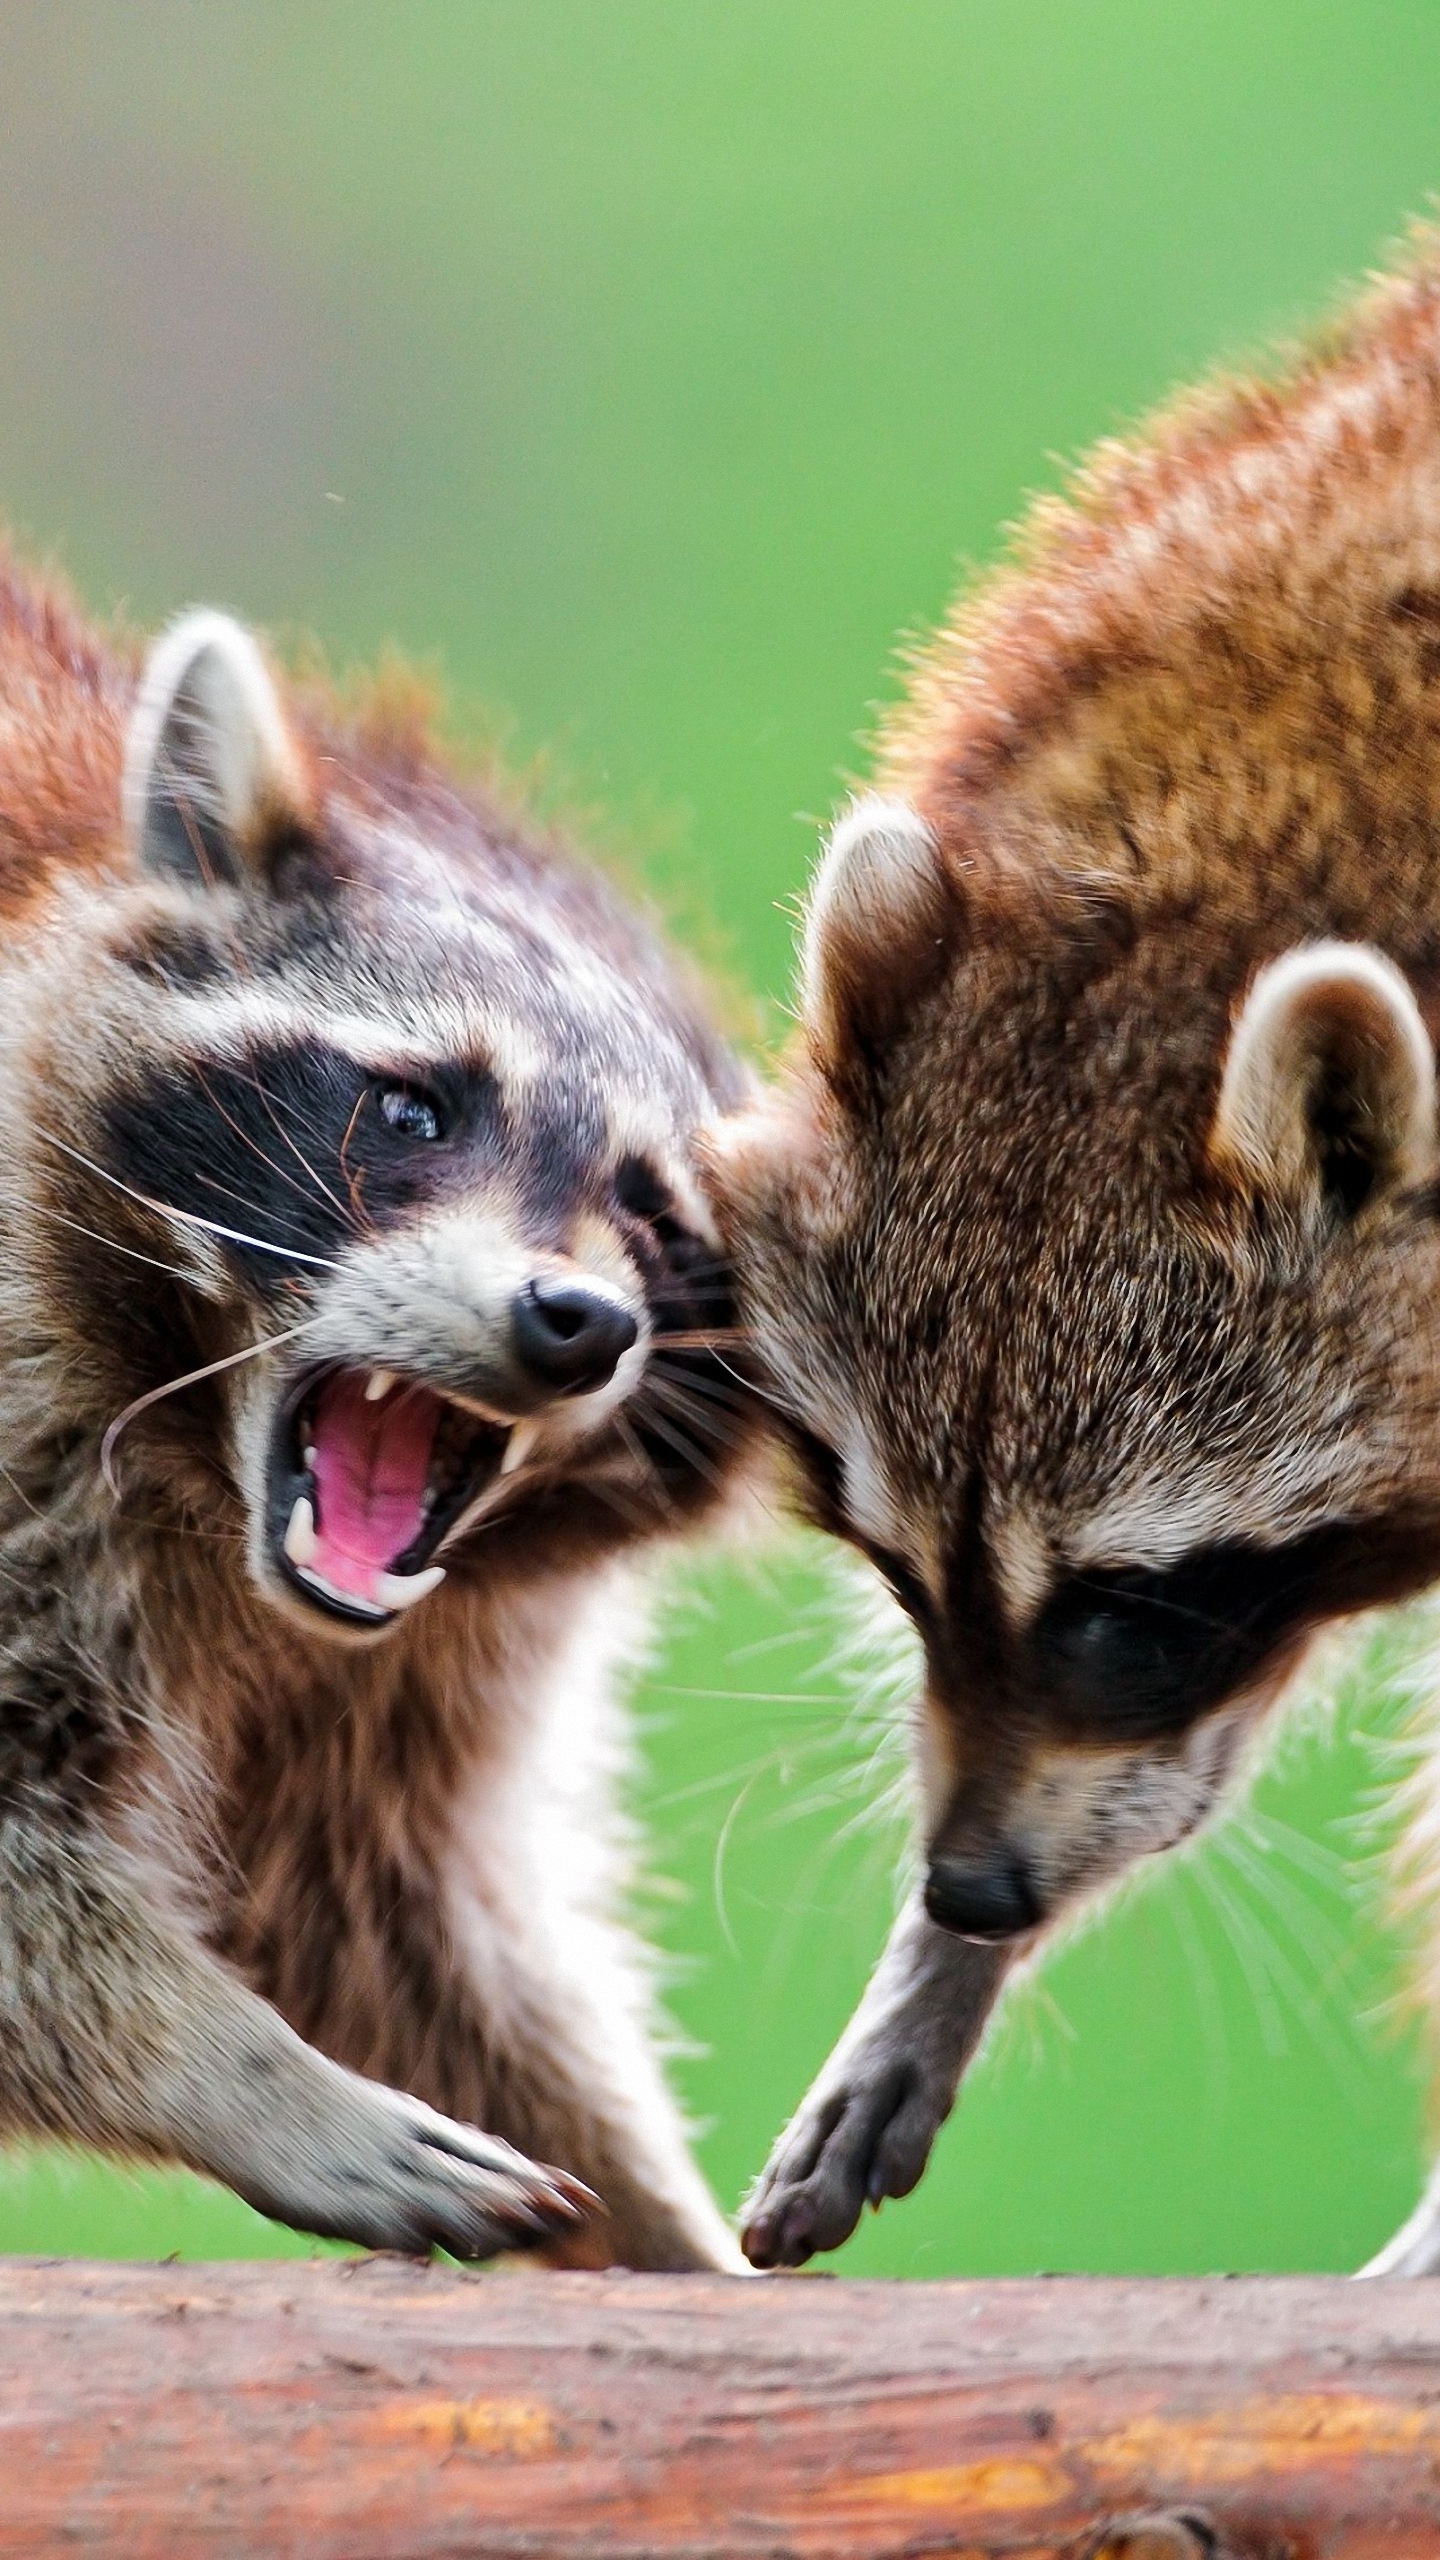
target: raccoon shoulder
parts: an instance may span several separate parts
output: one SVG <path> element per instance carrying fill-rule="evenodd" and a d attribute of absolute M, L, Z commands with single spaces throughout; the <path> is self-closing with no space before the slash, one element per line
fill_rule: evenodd
<path fill-rule="evenodd" d="M 1016 916 L 1044 880 L 1091 887 L 1140 913 L 1215 906 L 1261 942 L 1274 916 L 1316 932 L 1368 932 L 1400 951 L 1436 909 L 1433 849 L 1440 808 L 1440 230 L 1418 230 L 1403 260 L 1328 332 L 1263 376 L 1218 381 L 1174 403 L 1131 439 L 1101 446 L 1065 493 L 1035 504 L 1008 565 L 961 599 L 918 665 L 884 742 L 879 787 L 914 803 L 963 873 L 966 893 Z M 1384 880 L 1376 880 L 1375 844 L 1385 844 Z"/>

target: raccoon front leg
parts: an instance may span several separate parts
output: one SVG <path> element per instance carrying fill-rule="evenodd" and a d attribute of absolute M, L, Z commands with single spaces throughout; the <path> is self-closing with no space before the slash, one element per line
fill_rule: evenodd
<path fill-rule="evenodd" d="M 454 2112 L 481 2114 L 524 2148 L 564 2163 L 599 2200 L 584 2224 L 558 2233 L 540 2245 L 551 2262 L 574 2267 L 621 2265 L 639 2270 L 746 2272 L 739 2246 L 691 2157 L 680 2115 L 647 2034 L 640 1964 L 623 1931 L 594 1915 L 503 1908 L 465 1896 L 456 1910 L 449 1983 L 437 1987 L 415 2068 L 396 2073 Z M 389 2020 L 415 1995 L 414 1979 L 397 1989 Z"/>
<path fill-rule="evenodd" d="M 240 1974 L 320 2051 L 419 2096 L 450 2117 L 491 2127 L 529 2156 L 560 2163 L 592 2192 L 587 2222 L 555 2230 L 539 2245 L 560 2264 L 744 2272 L 739 2246 L 696 2169 L 647 2032 L 646 1959 L 581 1882 L 595 1863 L 596 1836 L 537 1813 L 522 1782 L 513 1793 L 490 1779 L 436 1828 L 413 1770 L 409 1806 L 397 1809 L 374 1784 L 368 1751 L 349 1769 L 333 1760 L 288 1766 L 288 1818 L 280 1820 L 264 1787 L 238 1795 L 230 1841 L 246 1884 L 218 1939 Z"/>
<path fill-rule="evenodd" d="M 549 2238 L 580 2219 L 580 2192 L 570 2180 L 536 2168 L 505 2144 L 327 2061 L 160 1916 L 108 1841 L 82 1830 L 59 1809 L 48 1823 L 36 1811 L 0 1825 L 0 2125 L 10 2132 L 52 2135 L 139 2157 L 175 2160 L 222 2180 L 264 2213 L 298 2228 L 372 2247 L 419 2253 L 437 2245 L 469 2258 Z"/>
<path fill-rule="evenodd" d="M 919 2181 L 1012 1960 L 1010 1949 L 963 1940 L 934 1926 L 917 1895 L 906 1904 L 852 2021 L 770 2157 L 749 2205 L 741 2239 L 748 2259 L 758 2268 L 797 2267 L 818 2251 L 834 2249 L 853 2233 L 865 2205 L 908 2194 Z"/>

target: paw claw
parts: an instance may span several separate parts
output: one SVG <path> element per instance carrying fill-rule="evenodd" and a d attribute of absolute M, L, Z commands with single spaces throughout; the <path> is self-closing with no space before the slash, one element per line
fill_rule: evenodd
<path fill-rule="evenodd" d="M 547 2195 L 568 2221 L 581 2222 L 602 2207 L 600 2197 L 580 2179 L 549 2164 L 544 2164 L 543 2171 Z"/>

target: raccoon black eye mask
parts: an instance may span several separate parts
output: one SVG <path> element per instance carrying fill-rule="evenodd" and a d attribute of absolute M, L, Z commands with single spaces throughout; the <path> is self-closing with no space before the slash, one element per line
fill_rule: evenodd
<path fill-rule="evenodd" d="M 691 1320 L 719 1316 L 713 1250 L 686 1227 L 662 1178 L 626 1156 L 590 1213 L 614 1220 L 609 1274 L 583 1270 L 546 1251 L 525 1257 L 513 1232 L 491 1222 L 425 1278 L 426 1218 L 497 1185 L 510 1192 L 528 1164 L 547 1192 L 584 1175 L 573 1126 L 564 1141 L 517 1127 L 493 1073 L 481 1062 L 443 1064 L 430 1086 L 369 1076 L 353 1058 L 311 1037 L 257 1048 L 242 1068 L 222 1060 L 153 1074 L 113 1098 L 104 1115 L 104 1164 L 124 1167 L 123 1195 L 176 1213 L 225 1242 L 259 1300 L 287 1312 L 302 1281 L 318 1300 L 320 1326 L 368 1333 L 382 1353 L 394 1338 L 407 1368 L 303 1359 L 274 1413 L 268 1456 L 268 1558 L 280 1585 L 340 1625 L 383 1628 L 438 1587 L 446 1569 L 436 1556 L 487 1494 L 504 1495 L 506 1480 L 575 1444 L 565 1424 L 600 1415 L 622 1361 L 631 1375 Z M 436 1291 L 437 1324 L 414 1342 L 404 1300 L 425 1285 Z M 395 1253 L 365 1262 L 363 1245 L 389 1237 Z M 324 1272 L 348 1313 L 325 1314 Z"/>

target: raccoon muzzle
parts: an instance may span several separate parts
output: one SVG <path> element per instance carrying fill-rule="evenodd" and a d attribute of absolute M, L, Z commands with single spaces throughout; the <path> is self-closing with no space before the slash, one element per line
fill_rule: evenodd
<path fill-rule="evenodd" d="M 512 1426 L 486 1420 L 414 1381 L 395 1378 L 385 1371 L 340 1368 L 304 1376 L 278 1410 L 270 1452 L 268 1523 L 272 1562 L 283 1580 L 323 1615 L 353 1626 L 384 1627 L 443 1580 L 444 1567 L 430 1561 L 447 1532 L 502 1470 Z"/>

